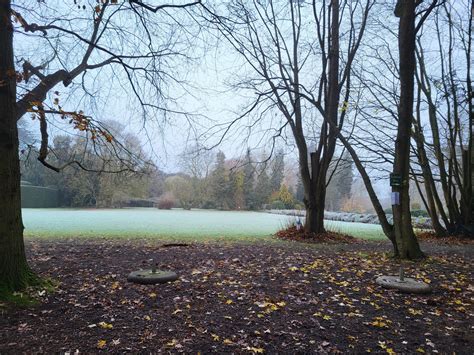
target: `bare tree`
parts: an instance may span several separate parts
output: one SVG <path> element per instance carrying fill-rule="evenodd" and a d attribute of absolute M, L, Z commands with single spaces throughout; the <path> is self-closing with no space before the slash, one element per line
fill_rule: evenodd
<path fill-rule="evenodd" d="M 431 22 L 433 28 L 420 35 L 417 41 L 417 53 L 418 69 L 416 73 L 416 81 L 418 88 L 416 100 L 416 117 L 414 127 L 414 134 L 421 173 L 418 179 L 424 184 L 426 206 L 431 216 L 436 233 L 441 236 L 448 234 L 472 234 L 468 227 L 474 223 L 472 217 L 472 169 L 471 160 L 473 135 L 471 66 L 472 30 L 472 17 L 470 13 L 473 5 L 466 2 L 456 4 L 446 3 L 436 11 Z M 432 37 L 438 38 L 433 45 Z"/>
<path fill-rule="evenodd" d="M 250 68 L 250 73 L 247 78 L 239 81 L 237 87 L 252 90 L 256 95 L 256 99 L 241 116 L 227 126 L 225 133 L 242 117 L 254 117 L 249 127 L 266 126 L 271 142 L 280 137 L 284 137 L 288 128 L 298 151 L 300 174 L 303 182 L 306 213 L 305 231 L 319 233 L 324 231 L 324 212 L 327 172 L 335 150 L 338 130 L 342 128 L 346 114 L 345 106 L 341 104 L 340 96 L 346 103 L 350 90 L 350 69 L 360 44 L 373 1 L 340 2 L 335 0 L 318 2 L 313 1 L 311 5 L 298 1 L 271 1 L 263 2 L 242 0 L 228 4 L 225 15 L 216 14 L 218 10 L 205 7 L 207 20 L 216 27 Z M 315 151 L 310 152 L 309 147 L 314 142 Z M 343 48 L 339 42 L 344 37 Z M 340 32 L 341 26 L 344 30 L 344 36 Z M 347 13 L 350 20 L 344 20 Z"/>
<path fill-rule="evenodd" d="M 395 146 L 395 154 L 393 168 L 393 174 L 400 178 L 400 183 L 392 184 L 392 191 L 397 201 L 392 205 L 394 220 L 394 231 L 400 257 L 411 259 L 419 258 L 423 256 L 414 232 L 411 219 L 409 189 L 410 165 L 410 147 L 414 99 L 414 82 L 416 66 L 416 58 L 415 54 L 416 44 L 416 34 L 429 14 L 437 6 L 438 0 L 433 0 L 427 8 L 423 10 L 420 20 L 416 23 L 417 11 L 422 1 L 398 0 L 394 14 L 400 19 L 398 33 L 400 88 L 400 99 L 398 107 L 398 117 L 397 136 Z"/>
<path fill-rule="evenodd" d="M 92 140 L 114 143 L 113 135 L 79 110 L 66 110 L 65 104 L 56 97 L 48 97 L 55 88 L 62 84 L 64 88 L 73 87 L 85 89 L 86 95 L 95 96 L 87 91 L 88 75 L 93 72 L 112 75 L 120 70 L 122 76 L 112 76 L 117 80 L 122 80 L 121 84 L 127 84 L 132 95 L 143 109 L 158 112 L 166 110 L 160 99 L 163 98 L 163 84 L 171 80 L 172 76 L 167 73 L 166 60 L 180 54 L 176 45 L 176 30 L 180 26 L 171 26 L 161 33 L 166 41 L 157 47 L 150 28 L 160 24 L 153 20 L 156 12 L 165 16 L 174 8 L 188 7 L 200 2 L 184 3 L 180 5 L 162 5 L 152 8 L 139 1 L 127 1 L 105 0 L 92 6 L 63 5 L 70 8 L 63 15 L 59 8 L 48 7 L 47 1 L 39 4 L 27 1 L 16 4 L 13 10 L 10 0 L 0 0 L 0 7 L 0 113 L 0 221 L 0 290 L 8 291 L 21 289 L 36 279 L 27 264 L 24 249 L 20 199 L 20 175 L 17 121 L 28 112 L 34 113 L 39 118 L 42 141 L 39 154 L 40 161 L 52 168 L 61 169 L 48 163 L 48 126 L 47 115 L 70 121 L 74 129 L 87 132 Z M 41 52 L 35 52 L 29 59 L 19 59 L 18 64 L 23 70 L 15 68 L 13 31 L 20 35 L 31 37 L 27 45 L 32 46 L 42 42 Z M 74 16 L 74 11 L 85 11 L 88 16 Z M 46 57 L 39 63 L 33 62 L 44 53 Z M 111 144 L 110 149 L 114 150 L 117 145 Z M 80 79 L 79 85 L 72 85 Z M 177 23 L 171 16 L 171 22 Z"/>

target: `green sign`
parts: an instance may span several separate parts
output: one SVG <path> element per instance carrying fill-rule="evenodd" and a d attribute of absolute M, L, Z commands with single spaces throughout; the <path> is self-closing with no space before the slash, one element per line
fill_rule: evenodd
<path fill-rule="evenodd" d="M 402 178 L 400 174 L 391 173 L 390 176 L 390 186 L 393 187 L 401 187 L 402 185 Z"/>

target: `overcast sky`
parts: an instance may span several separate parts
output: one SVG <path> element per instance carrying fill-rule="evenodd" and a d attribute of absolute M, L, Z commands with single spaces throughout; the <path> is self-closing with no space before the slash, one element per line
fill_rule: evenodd
<path fill-rule="evenodd" d="M 90 95 L 83 95 L 81 76 L 68 88 L 58 85 L 61 103 L 69 110 L 82 110 L 99 120 L 117 120 L 126 126 L 128 130 L 138 135 L 160 169 L 171 172 L 179 170 L 178 155 L 183 152 L 187 144 L 193 144 L 197 137 L 207 137 L 201 142 L 210 147 L 219 140 L 219 133 L 210 137 L 204 133 L 211 127 L 221 123 L 230 121 L 240 114 L 245 104 L 251 101 L 251 92 L 237 91 L 229 85 L 236 82 L 239 75 L 249 72 L 249 68 L 224 39 L 216 40 L 215 33 L 209 33 L 193 25 L 191 20 L 183 10 L 174 10 L 166 14 L 148 14 L 148 20 L 157 24 L 150 26 L 156 48 L 168 44 L 170 31 L 175 31 L 173 37 L 175 49 L 189 57 L 186 61 L 183 56 L 176 58 L 162 68 L 181 82 L 179 83 L 164 79 L 163 86 L 167 100 L 168 109 L 185 112 L 189 114 L 148 115 L 144 124 L 142 113 L 123 73 L 114 65 L 101 70 L 91 71 L 86 74 L 83 82 Z M 69 69 L 78 63 L 85 46 L 78 45 L 76 40 L 65 36 L 54 37 L 54 31 L 50 31 L 52 37 L 48 43 L 39 35 L 15 33 L 15 47 L 17 59 L 29 58 L 35 66 L 47 62 L 46 70 L 50 72 L 65 67 Z M 61 1 L 47 0 L 39 3 L 28 0 L 17 0 L 13 3 L 29 22 L 48 23 L 60 16 L 74 21 L 61 22 L 60 25 L 70 28 L 87 37 L 91 30 L 91 16 L 97 3 L 93 0 Z M 247 130 L 235 129 L 217 149 L 223 150 L 229 158 L 243 155 L 249 144 L 259 154 L 269 149 L 265 142 L 259 140 L 264 127 L 257 127 L 250 141 L 246 143 Z M 140 41 L 145 32 L 137 30 L 136 23 L 129 11 L 114 17 L 115 25 L 131 34 L 121 41 L 112 35 L 104 35 L 103 44 L 112 48 L 123 48 L 146 49 L 145 43 Z M 65 124 L 55 120 L 50 126 L 51 133 L 56 134 L 72 130 Z M 288 159 L 297 159 L 291 140 L 279 144 L 287 149 Z M 145 85 L 142 95 L 153 97 L 151 88 Z M 392 22 L 396 24 L 396 18 L 388 17 L 384 23 Z M 185 32 L 177 27 L 177 23 L 185 24 Z M 52 47 L 59 51 L 56 57 L 52 57 Z M 395 37 L 387 38 L 396 47 Z M 101 60 L 100 54 L 91 61 Z M 312 79 L 309 71 L 306 79 Z M 35 120 L 32 129 L 39 124 Z M 159 1 L 149 1 L 154 4 Z"/>

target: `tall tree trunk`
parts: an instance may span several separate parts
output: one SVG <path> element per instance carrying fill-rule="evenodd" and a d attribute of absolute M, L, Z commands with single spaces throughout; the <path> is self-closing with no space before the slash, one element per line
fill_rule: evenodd
<path fill-rule="evenodd" d="M 13 27 L 11 23 L 11 5 L 10 0 L 0 0 L 0 128 L 0 291 L 7 292 L 19 290 L 27 286 L 32 279 L 32 274 L 28 266 L 24 249 L 23 234 L 23 227 L 21 213 L 20 168 L 19 159 L 19 149 L 16 108 L 16 76 L 13 58 Z"/>
<path fill-rule="evenodd" d="M 474 2 L 471 2 L 471 15 L 469 18 L 466 56 L 467 66 L 467 78 L 466 82 L 468 98 L 469 102 L 468 106 L 469 112 L 469 139 L 466 156 L 467 164 L 467 168 L 465 185 L 466 191 L 465 206 L 466 206 L 464 223 L 468 226 L 471 238 L 474 236 L 474 188 L 473 184 L 474 178 L 474 104 L 473 106 L 474 99 L 474 95 L 472 81 L 472 72 L 471 68 L 472 52 L 472 37 L 474 14 Z"/>
<path fill-rule="evenodd" d="M 357 169 L 361 176 L 368 193 L 368 194 L 379 220 L 379 222 L 386 237 L 391 241 L 393 248 L 393 254 L 395 257 L 399 257 L 398 246 L 395 237 L 394 230 L 393 226 L 388 222 L 386 214 L 376 194 L 372 184 L 369 176 L 362 162 L 359 158 L 356 152 L 352 146 L 347 139 L 341 134 L 340 130 L 337 135 L 339 139 L 343 144 L 350 154 L 352 158 Z"/>
<path fill-rule="evenodd" d="M 414 133 L 413 137 L 416 143 L 419 163 L 422 172 L 426 194 L 426 202 L 424 199 L 429 214 L 431 218 L 431 223 L 437 236 L 444 237 L 448 234 L 446 230 L 441 224 L 439 219 L 434 196 L 436 194 L 434 180 L 425 147 L 425 141 L 424 134 L 421 127 L 421 90 L 420 84 L 419 82 L 416 109 L 416 123 L 414 126 Z M 419 185 L 416 176 L 414 176 L 418 189 Z M 420 195 L 423 196 L 420 189 Z"/>
<path fill-rule="evenodd" d="M 454 227 L 445 211 L 445 207 L 442 202 L 432 172 L 425 147 L 425 137 L 421 122 L 421 100 L 420 93 L 423 92 L 427 101 L 428 107 L 428 114 L 432 136 L 432 144 L 434 152 L 434 156 L 438 162 L 439 172 L 443 193 L 447 193 L 447 182 L 443 155 L 440 143 L 437 112 L 436 106 L 431 96 L 432 90 L 429 78 L 426 69 L 423 47 L 418 39 L 418 50 L 416 51 L 419 70 L 419 75 L 416 75 L 418 88 L 417 109 L 417 124 L 414 137 L 421 146 L 417 148 L 419 156 L 420 167 L 422 168 L 427 199 L 432 199 L 434 206 L 428 207 L 431 219 L 438 219 L 432 223 L 437 234 L 441 235 L 448 234 L 448 230 L 453 230 Z M 436 223 L 444 229 L 444 233 L 441 229 L 437 231 Z M 442 220 L 444 226 L 441 225 L 438 215 L 438 212 Z M 427 202 L 431 206 L 431 201 Z"/>
<path fill-rule="evenodd" d="M 310 193 L 306 207 L 307 218 L 306 216 L 305 230 L 309 232 L 320 233 L 325 232 L 324 223 L 324 213 L 326 198 L 326 190 L 327 174 L 334 152 L 336 143 L 338 127 L 338 110 L 340 94 L 339 83 L 339 0 L 331 0 L 331 12 L 330 31 L 329 52 L 328 87 L 326 92 L 325 113 L 326 117 L 323 126 L 329 130 L 329 134 L 321 134 L 320 141 L 320 147 L 323 149 L 318 149 L 316 153 L 311 153 L 311 170 L 312 174 Z"/>
<path fill-rule="evenodd" d="M 415 24 L 415 15 L 416 5 L 414 0 L 398 0 L 396 14 L 400 19 L 398 36 L 399 50 L 400 92 L 400 101 L 398 109 L 398 123 L 397 136 L 395 146 L 395 157 L 393 169 L 393 173 L 401 176 L 401 186 L 393 186 L 392 193 L 399 193 L 400 203 L 393 205 L 394 229 L 399 255 L 402 259 L 414 259 L 424 257 L 413 230 L 411 218 L 409 192 L 410 137 L 413 114 L 414 92 L 414 78 L 416 65 L 415 48 L 416 41 Z"/>

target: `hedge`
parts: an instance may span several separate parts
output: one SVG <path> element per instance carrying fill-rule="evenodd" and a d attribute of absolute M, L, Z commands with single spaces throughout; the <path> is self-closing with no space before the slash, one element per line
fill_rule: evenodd
<path fill-rule="evenodd" d="M 28 185 L 24 184 L 26 185 L 21 185 L 21 204 L 23 208 L 50 208 L 59 207 L 59 193 L 57 189 L 46 187 Z"/>

